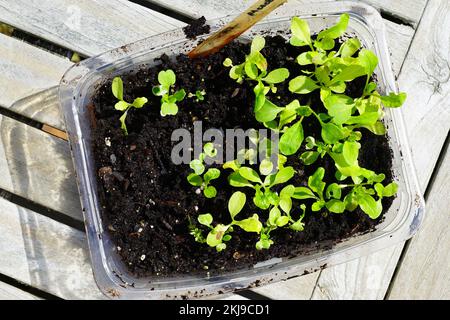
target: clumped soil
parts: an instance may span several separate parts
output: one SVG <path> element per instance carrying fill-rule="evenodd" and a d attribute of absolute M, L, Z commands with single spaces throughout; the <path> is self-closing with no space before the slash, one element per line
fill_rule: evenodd
<path fill-rule="evenodd" d="M 193 61 L 182 55 L 174 57 L 161 56 L 153 67 L 141 66 L 132 73 L 123 76 L 125 101 L 131 101 L 136 97 L 146 96 L 150 102 L 143 108 L 130 110 L 127 118 L 128 136 L 124 136 L 119 123 L 120 112 L 114 109 L 115 99 L 111 92 L 111 80 L 100 85 L 93 101 L 95 121 L 92 141 L 96 164 L 99 195 L 104 222 L 117 246 L 117 251 L 132 272 L 138 275 L 164 275 L 203 272 L 215 273 L 249 267 L 260 261 L 276 257 L 294 257 L 317 248 L 327 248 L 347 237 L 372 230 L 380 221 L 392 202 L 392 198 L 383 199 L 383 214 L 376 220 L 372 220 L 359 209 L 341 214 L 329 214 L 307 210 L 304 231 L 298 232 L 287 229 L 279 229 L 271 233 L 274 243 L 269 250 L 256 251 L 257 235 L 235 228 L 226 250 L 219 253 L 206 245 L 195 242 L 188 229 L 190 216 L 195 221 L 199 213 L 212 213 L 216 221 L 226 223 L 230 221 L 226 203 L 233 191 L 226 180 L 230 170 L 223 170 L 220 178 L 212 183 L 219 191 L 215 198 L 207 199 L 188 183 L 186 178 L 191 171 L 188 165 L 174 165 L 171 160 L 171 149 L 177 142 L 171 142 L 171 135 L 174 129 L 184 128 L 193 133 L 193 121 L 203 120 L 203 129 L 216 128 L 224 130 L 228 128 L 262 128 L 253 115 L 254 96 L 251 83 L 238 84 L 228 76 L 229 70 L 221 64 L 227 56 L 235 62 L 243 61 L 250 45 L 235 41 L 214 55 Z M 194 98 L 187 98 L 179 104 L 179 111 L 176 116 L 160 117 L 160 98 L 152 95 L 151 87 L 156 84 L 158 71 L 172 69 L 177 75 L 175 90 L 183 88 L 188 92 L 205 89 L 205 101 L 196 102 Z M 362 129 L 363 137 L 359 165 L 386 175 L 386 183 L 392 181 L 392 157 L 387 138 Z M 300 67 L 294 60 L 304 49 L 288 45 L 282 36 L 271 37 L 267 36 L 263 55 L 268 58 L 269 69 L 288 67 L 292 78 L 300 74 Z M 306 185 L 308 177 L 320 166 L 326 169 L 325 183 L 335 182 L 333 161 L 327 156 L 310 166 L 304 166 L 296 156 L 290 156 L 287 164 L 295 168 L 296 174 L 290 182 L 297 186 Z M 319 111 L 324 110 L 317 91 L 308 95 L 294 95 L 288 91 L 288 81 L 278 86 L 278 93 L 270 95 L 273 102 L 284 105 L 298 98 L 303 106 L 310 101 L 312 107 Z M 262 217 L 266 215 L 252 203 L 253 191 L 248 188 L 240 188 L 247 196 L 248 202 L 238 217 L 244 218 L 256 212 Z M 303 120 L 305 137 L 310 135 L 320 139 L 320 127 L 313 116 Z M 360 96 L 366 79 L 360 78 L 348 85 L 345 94 L 354 97 Z M 296 219 L 300 214 L 299 201 L 294 200 L 292 216 Z M 305 151 L 303 146 L 298 154 Z"/>

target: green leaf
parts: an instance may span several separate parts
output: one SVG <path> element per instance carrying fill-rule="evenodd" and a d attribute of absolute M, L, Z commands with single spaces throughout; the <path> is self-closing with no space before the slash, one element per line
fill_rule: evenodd
<path fill-rule="evenodd" d="M 381 100 L 383 105 L 386 107 L 394 108 L 401 107 L 406 99 L 406 93 L 402 92 L 398 93 L 400 94 L 391 93 L 393 92 L 389 93 L 389 96 L 381 96 Z"/>
<path fill-rule="evenodd" d="M 330 144 L 334 144 L 345 137 L 342 127 L 337 125 L 333 123 L 323 123 L 322 126 L 321 134 L 323 139 L 325 143 Z"/>
<path fill-rule="evenodd" d="M 312 58 L 312 52 L 304 52 L 297 56 L 296 60 L 299 65 L 308 65 L 313 63 Z"/>
<path fill-rule="evenodd" d="M 148 101 L 149 100 L 145 97 L 138 97 L 140 98 L 136 98 L 133 102 L 133 104 L 132 102 L 133 107 L 138 108 L 142 108 Z"/>
<path fill-rule="evenodd" d="M 247 61 L 244 66 L 244 69 L 247 76 L 252 79 L 256 79 L 258 76 L 258 69 L 256 65 L 251 61 Z"/>
<path fill-rule="evenodd" d="M 164 102 L 161 106 L 161 116 L 172 115 L 176 115 L 178 112 L 178 106 L 174 103 L 168 103 Z"/>
<path fill-rule="evenodd" d="M 314 163 L 318 158 L 320 154 L 318 153 L 320 152 L 312 151 L 307 151 L 303 153 L 302 153 L 300 157 L 300 158 L 305 165 L 310 165 Z"/>
<path fill-rule="evenodd" d="M 347 40 L 341 45 L 340 50 L 341 57 L 345 58 L 346 57 L 350 57 L 355 53 L 358 51 L 361 46 L 361 45 L 360 41 L 356 38 L 352 38 Z"/>
<path fill-rule="evenodd" d="M 285 213 L 289 214 L 292 208 L 292 201 L 291 197 L 285 196 L 281 196 L 279 202 L 279 206 Z"/>
<path fill-rule="evenodd" d="M 121 117 L 119 119 L 121 123 L 121 128 L 124 132 L 125 135 L 128 135 L 128 133 L 125 121 L 126 121 L 127 111 L 125 111 Z"/>
<path fill-rule="evenodd" d="M 314 44 L 315 47 L 323 50 L 326 51 L 333 49 L 335 45 L 335 43 L 334 39 L 326 37 L 323 38 L 315 41 Z"/>
<path fill-rule="evenodd" d="M 229 168 L 233 170 L 234 171 L 238 171 L 240 167 L 240 165 L 238 161 L 236 160 L 230 160 L 232 161 L 225 162 L 222 167 L 224 168 L 222 169 L 227 169 Z"/>
<path fill-rule="evenodd" d="M 280 83 L 284 81 L 289 77 L 289 73 L 288 69 L 284 68 L 280 68 L 272 71 L 264 78 L 262 80 L 266 82 L 271 84 L 275 84 Z"/>
<path fill-rule="evenodd" d="M 257 121 L 262 122 L 268 122 L 274 120 L 277 116 L 284 108 L 279 107 L 267 99 L 265 99 L 264 103 L 260 109 L 256 111 L 255 112 L 255 117 Z"/>
<path fill-rule="evenodd" d="M 221 243 L 217 245 L 216 248 L 217 252 L 220 252 L 226 249 L 226 247 L 227 247 L 225 243 Z"/>
<path fill-rule="evenodd" d="M 297 221 L 290 225 L 290 229 L 294 230 L 295 231 L 303 231 L 304 229 L 304 223 L 300 220 Z"/>
<path fill-rule="evenodd" d="M 269 239 L 260 239 L 256 244 L 256 249 L 259 250 L 265 249 L 269 249 L 270 247 L 273 243 L 273 241 Z"/>
<path fill-rule="evenodd" d="M 345 141 L 343 146 L 343 150 L 342 154 L 345 160 L 349 166 L 357 166 L 358 164 L 358 160 L 359 150 L 361 146 L 358 142 L 355 142 Z"/>
<path fill-rule="evenodd" d="M 222 224 L 218 224 L 208 233 L 206 241 L 207 244 L 212 247 L 215 247 L 222 243 L 222 240 L 225 234 L 229 227 Z"/>
<path fill-rule="evenodd" d="M 186 94 L 185 90 L 183 89 L 179 89 L 181 90 L 176 91 L 173 96 L 176 100 L 177 101 L 181 101 L 185 98 Z"/>
<path fill-rule="evenodd" d="M 258 35 L 254 37 L 251 44 L 251 53 L 259 52 L 260 51 L 264 48 L 265 44 L 265 40 L 263 36 Z"/>
<path fill-rule="evenodd" d="M 280 197 L 292 197 L 295 191 L 295 189 L 294 185 L 286 185 L 280 192 Z"/>
<path fill-rule="evenodd" d="M 306 76 L 298 76 L 290 81 L 289 84 L 289 90 L 294 93 L 301 94 L 307 94 L 319 88 L 319 86 L 310 78 Z"/>
<path fill-rule="evenodd" d="M 360 207 L 371 219 L 375 219 L 379 217 L 382 211 L 382 209 L 381 202 L 377 202 L 371 195 L 364 193 L 358 195 L 357 200 Z"/>
<path fill-rule="evenodd" d="M 203 179 L 198 175 L 194 173 L 192 173 L 188 175 L 187 179 L 190 184 L 198 187 L 202 185 L 203 181 Z"/>
<path fill-rule="evenodd" d="M 215 187 L 213 186 L 209 186 L 207 187 L 203 190 L 203 194 L 204 194 L 206 198 L 213 198 L 217 195 L 217 191 Z"/>
<path fill-rule="evenodd" d="M 346 207 L 346 210 L 351 212 L 355 210 L 357 208 L 358 204 L 357 199 L 354 193 L 352 192 L 348 194 L 347 194 L 344 199 L 344 203 Z"/>
<path fill-rule="evenodd" d="M 217 154 L 217 149 L 215 148 L 213 143 L 209 142 L 204 145 L 203 149 L 206 155 L 212 158 L 214 158 Z"/>
<path fill-rule="evenodd" d="M 278 227 L 282 227 L 286 225 L 289 221 L 289 217 L 287 216 L 282 216 L 280 217 L 276 220 L 276 224 Z"/>
<path fill-rule="evenodd" d="M 243 208 L 246 202 L 246 195 L 243 193 L 239 191 L 233 193 L 229 200 L 228 205 L 228 209 L 230 213 L 232 219 L 234 220 L 234 218 Z"/>
<path fill-rule="evenodd" d="M 124 111 L 128 109 L 129 105 L 127 102 L 123 101 L 118 101 L 115 105 L 115 109 L 120 111 Z"/>
<path fill-rule="evenodd" d="M 358 59 L 359 63 L 360 64 L 365 67 L 365 72 L 368 76 L 372 75 L 377 66 L 378 62 L 378 58 L 377 57 L 371 50 L 365 49 L 361 49 L 361 50 L 358 55 Z"/>
<path fill-rule="evenodd" d="M 268 221 L 270 225 L 275 226 L 276 224 L 277 219 L 281 216 L 281 212 L 278 207 L 273 207 L 270 211 Z"/>
<path fill-rule="evenodd" d="M 207 213 L 208 214 L 200 214 L 197 219 L 199 223 L 206 226 L 210 226 L 213 221 L 213 218 L 211 214 Z"/>
<path fill-rule="evenodd" d="M 234 187 L 252 187 L 253 189 L 253 185 L 246 179 L 241 176 L 238 171 L 237 172 L 233 172 L 228 178 L 229 184 Z"/>
<path fill-rule="evenodd" d="M 337 183 L 333 183 L 329 185 L 328 186 L 326 190 L 326 198 L 331 199 L 329 198 L 340 199 L 342 194 L 342 190 Z"/>
<path fill-rule="evenodd" d="M 159 72 L 158 77 L 158 81 L 166 90 L 176 82 L 176 78 L 175 74 L 172 70 L 168 69 L 169 70 L 161 71 Z"/>
<path fill-rule="evenodd" d="M 384 187 L 383 192 L 383 197 L 389 197 L 393 196 L 397 193 L 398 189 L 398 184 L 394 182 L 391 183 Z"/>
<path fill-rule="evenodd" d="M 342 69 L 342 71 L 334 77 L 331 81 L 330 85 L 335 84 L 342 81 L 351 81 L 361 76 L 366 75 L 366 70 L 364 66 L 357 64 L 350 64 Z"/>
<path fill-rule="evenodd" d="M 298 44 L 301 43 L 304 45 L 311 45 L 310 30 L 307 22 L 297 17 L 293 17 L 291 21 L 291 31 L 293 35 L 296 39 L 296 42 L 293 42 Z"/>
<path fill-rule="evenodd" d="M 311 189 L 311 190 L 320 195 L 323 194 L 324 189 L 326 184 L 322 181 L 324 177 L 325 172 L 325 168 L 319 167 L 314 173 L 313 175 L 308 178 L 308 185 Z"/>
<path fill-rule="evenodd" d="M 331 27 L 327 29 L 320 32 L 317 37 L 318 40 L 322 40 L 320 39 L 325 38 L 335 39 L 343 35 L 347 28 L 349 20 L 349 15 L 347 14 L 342 14 L 339 19 L 338 23 Z"/>
<path fill-rule="evenodd" d="M 251 168 L 247 167 L 241 167 L 238 172 L 244 178 L 250 181 L 258 183 L 262 183 L 262 182 L 257 172 Z"/>
<path fill-rule="evenodd" d="M 259 188 L 254 189 L 256 190 L 255 195 L 253 199 L 254 204 L 259 208 L 265 210 L 269 208 L 270 206 L 270 202 L 268 198 L 266 196 Z"/>
<path fill-rule="evenodd" d="M 242 228 L 244 231 L 249 232 L 254 232 L 258 233 L 260 232 L 262 228 L 262 224 L 259 220 L 258 214 L 254 214 L 251 218 L 249 218 L 239 221 L 235 221 L 235 224 Z"/>
<path fill-rule="evenodd" d="M 112 92 L 114 96 L 115 97 L 120 100 L 123 100 L 123 82 L 121 78 L 119 77 L 115 77 L 112 82 Z"/>
<path fill-rule="evenodd" d="M 351 116 L 353 107 L 354 107 L 354 103 L 353 99 L 347 96 L 339 94 L 331 94 L 324 100 L 324 104 L 328 111 L 328 114 L 333 117 L 333 122 L 340 125 L 346 122 Z"/>
<path fill-rule="evenodd" d="M 319 211 L 325 206 L 325 202 L 320 200 L 315 202 L 314 202 L 311 207 L 311 210 L 315 212 Z"/>
<path fill-rule="evenodd" d="M 358 116 L 353 116 L 348 119 L 345 123 L 348 124 L 355 124 L 364 126 L 368 126 L 375 125 L 380 116 L 378 112 L 366 112 Z"/>
<path fill-rule="evenodd" d="M 359 126 L 367 129 L 377 135 L 383 135 L 386 133 L 386 129 L 384 125 L 381 121 L 378 121 L 374 123 L 376 124 L 370 125 L 365 125 Z"/>
<path fill-rule="evenodd" d="M 287 129 L 281 137 L 279 143 L 279 148 L 281 152 L 285 155 L 292 155 L 296 153 L 300 147 L 303 141 L 304 137 L 303 127 L 301 121 L 299 121 Z"/>
<path fill-rule="evenodd" d="M 220 170 L 219 170 L 216 168 L 209 168 L 205 174 L 204 173 L 204 177 L 203 177 L 206 183 L 210 182 L 212 180 L 219 178 L 220 174 Z"/>
<path fill-rule="evenodd" d="M 271 186 L 284 183 L 288 181 L 294 176 L 295 172 L 293 168 L 293 167 L 288 166 L 290 167 L 285 167 L 278 171 L 275 176 L 274 180 L 271 184 Z"/>
<path fill-rule="evenodd" d="M 200 175 L 204 172 L 205 168 L 202 162 L 198 159 L 195 159 L 190 162 L 190 167 L 193 171 L 194 169 L 195 174 Z"/>
<path fill-rule="evenodd" d="M 293 193 L 292 198 L 301 200 L 306 199 L 317 199 L 317 197 L 309 188 L 305 187 L 296 187 L 295 190 L 294 195 Z"/>
<path fill-rule="evenodd" d="M 224 66 L 227 67 L 231 67 L 233 64 L 232 60 L 230 58 L 226 58 L 223 63 Z"/>
<path fill-rule="evenodd" d="M 261 174 L 266 176 L 272 173 L 274 166 L 271 160 L 266 158 L 262 160 L 259 166 L 259 170 Z"/>
<path fill-rule="evenodd" d="M 337 213 L 343 213 L 345 210 L 345 203 L 339 200 L 333 199 L 326 203 L 326 207 L 330 212 Z"/>

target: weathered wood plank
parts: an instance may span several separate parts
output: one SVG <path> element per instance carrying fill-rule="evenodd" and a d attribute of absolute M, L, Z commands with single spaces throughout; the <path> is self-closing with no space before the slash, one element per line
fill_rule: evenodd
<path fill-rule="evenodd" d="M 441 167 L 431 188 L 430 195 L 428 199 L 427 216 L 422 227 L 416 235 L 411 240 L 407 249 L 406 254 L 400 265 L 397 276 L 393 279 L 393 283 L 388 299 L 450 299 L 450 276 L 448 268 L 450 265 L 450 214 L 449 210 L 450 206 L 450 197 L 448 196 L 450 187 L 450 148 L 448 148 Z"/>
<path fill-rule="evenodd" d="M 0 171 L 1 175 L 0 184 L 1 188 L 26 198 L 54 210 L 59 211 L 75 219 L 82 220 L 82 215 L 78 192 L 75 181 L 75 176 L 70 155 L 69 145 L 64 141 L 37 129 L 7 117 L 0 116 Z"/>
<path fill-rule="evenodd" d="M 149 0 L 162 6 L 181 13 L 187 13 L 195 17 L 199 17 L 203 15 L 208 18 L 225 16 L 231 14 L 237 14 L 251 5 L 255 1 L 251 0 L 232 0 L 220 1 L 198 0 L 187 1 L 179 0 Z M 399 0 L 395 1 L 387 0 L 363 0 L 361 1 L 389 13 L 394 16 L 398 17 L 415 26 L 419 21 L 424 8 L 426 4 L 426 0 L 416 0 L 412 1 L 408 0 Z M 318 2 L 333 1 L 331 0 L 295 0 L 300 4 L 308 4 Z M 295 1 L 289 0 L 290 4 Z"/>
<path fill-rule="evenodd" d="M 410 92 L 411 110 L 405 118 L 408 125 L 408 131 L 410 139 L 413 143 L 412 151 L 418 171 L 419 180 L 423 191 L 432 173 L 438 153 L 450 128 L 450 37 L 447 31 L 450 27 L 450 2 L 443 0 L 430 0 L 407 58 L 399 82 Z M 450 298 L 450 283 L 446 266 L 450 265 L 448 249 L 450 243 L 448 226 L 449 216 L 449 199 L 448 195 L 450 164 L 448 149 L 443 164 L 432 187 L 427 204 L 427 214 L 422 228 L 412 240 L 400 269 L 399 275 L 395 281 L 389 298 L 424 298 L 428 299 L 437 298 Z M 411 278 L 412 273 L 421 276 Z"/>
<path fill-rule="evenodd" d="M 0 257 L 0 273 L 7 275 L 24 283 L 63 298 L 70 299 L 100 299 L 104 298 L 94 282 L 88 254 L 86 237 L 84 233 L 0 198 L 0 243 L 9 244 L 2 246 L 2 253 Z"/>
<path fill-rule="evenodd" d="M 450 106 L 448 99 L 450 92 L 450 84 L 449 80 L 450 70 L 450 38 L 446 32 L 450 27 L 450 5 L 447 1 L 431 0 L 427 7 L 404 64 L 398 80 L 400 89 L 408 93 L 408 99 L 404 106 L 404 117 L 410 143 L 412 155 L 417 171 L 420 186 L 423 192 L 427 185 L 450 127 Z M 338 298 L 343 296 L 342 289 L 352 285 L 358 287 L 358 291 L 364 294 L 358 298 L 381 298 L 387 290 L 386 279 L 391 279 L 394 270 L 393 265 L 400 255 L 403 244 L 398 244 L 392 248 L 384 249 L 385 254 L 377 253 L 366 258 L 366 264 L 370 266 L 377 265 L 379 270 L 385 270 L 384 278 L 380 280 L 378 288 L 379 292 L 365 289 L 365 282 L 356 282 L 350 271 L 342 276 L 342 269 L 347 266 L 337 266 L 323 271 L 318 284 L 322 290 L 316 292 L 315 297 L 326 298 L 330 297 Z M 448 224 L 444 218 L 438 224 Z M 404 276 L 412 275 L 408 270 Z M 336 279 L 343 279 L 336 284 Z M 413 253 L 410 258 L 415 259 Z"/>
<path fill-rule="evenodd" d="M 18 28 L 80 53 L 88 56 L 97 54 L 122 45 L 181 26 L 183 23 L 179 21 L 125 0 L 111 0 L 106 2 L 98 0 L 82 0 L 74 2 L 69 0 L 60 0 L 56 3 L 50 0 L 24 0 L 16 1 L 0 0 L 0 20 Z"/>
<path fill-rule="evenodd" d="M 10 285 L 3 282 L 0 282 L 0 300 L 41 300 L 40 298 L 34 295 L 15 287 Z"/>
<path fill-rule="evenodd" d="M 311 298 L 314 289 L 320 273 L 319 272 L 315 272 L 310 274 L 301 276 L 300 277 L 272 284 L 258 288 L 252 289 L 254 291 L 267 297 L 272 299 L 291 300 L 306 300 Z"/>
<path fill-rule="evenodd" d="M 23 115 L 36 120 L 59 128 L 63 128 L 63 122 L 60 116 L 57 100 L 55 95 L 46 97 L 40 96 L 42 109 L 36 110 L 36 103 L 34 103 L 34 108 L 30 108 L 30 102 L 36 102 L 36 97 L 23 101 L 12 107 L 17 100 L 28 97 L 33 94 L 58 84 L 63 74 L 72 64 L 68 59 L 64 59 L 20 41 L 10 37 L 0 34 L 0 86 L 2 93 L 0 96 L 0 105 L 11 109 Z M 53 101 L 47 100 L 44 99 L 53 99 Z"/>

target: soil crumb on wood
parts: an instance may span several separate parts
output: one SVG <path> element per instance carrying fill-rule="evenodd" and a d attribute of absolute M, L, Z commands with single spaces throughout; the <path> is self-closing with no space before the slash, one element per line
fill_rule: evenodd
<path fill-rule="evenodd" d="M 195 40 L 197 36 L 204 34 L 206 34 L 210 32 L 210 26 L 206 24 L 206 20 L 204 16 L 203 16 L 188 25 L 183 28 L 183 30 L 187 38 Z"/>

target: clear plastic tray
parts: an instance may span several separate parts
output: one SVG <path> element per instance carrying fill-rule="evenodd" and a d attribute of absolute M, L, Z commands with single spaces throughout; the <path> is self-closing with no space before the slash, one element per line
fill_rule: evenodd
<path fill-rule="evenodd" d="M 399 188 L 398 194 L 384 220 L 373 232 L 349 238 L 328 250 L 313 251 L 308 254 L 289 259 L 281 258 L 259 263 L 252 268 L 209 277 L 205 276 L 191 275 L 162 278 L 154 277 L 138 278 L 129 273 L 115 250 L 115 246 L 103 225 L 97 193 L 96 178 L 90 140 L 91 129 L 87 107 L 98 84 L 108 78 L 134 70 L 141 64 L 154 64 L 153 59 L 164 53 L 170 55 L 188 51 L 196 43 L 186 39 L 182 30 L 178 29 L 118 48 L 79 63 L 67 71 L 60 83 L 60 100 L 67 127 L 84 216 L 95 280 L 103 293 L 112 298 L 135 299 L 167 299 L 204 297 L 270 283 L 316 270 L 324 266 L 330 266 L 363 256 L 411 237 L 416 231 L 424 216 L 424 202 L 418 187 L 403 123 L 401 109 L 387 109 L 385 120 L 394 156 L 393 169 Z M 389 57 L 382 18 L 374 8 L 360 3 L 350 2 L 331 2 L 325 3 L 298 5 L 286 5 L 278 9 L 242 36 L 247 37 L 260 32 L 273 33 L 279 30 L 289 30 L 291 16 L 298 16 L 308 21 L 312 31 L 316 32 L 335 23 L 339 15 L 346 12 L 350 14 L 349 32 L 356 35 L 365 46 L 375 51 L 381 61 L 376 71 L 382 91 L 386 93 L 397 91 Z M 233 17 L 225 18 L 207 22 L 212 25 L 212 33 Z"/>

